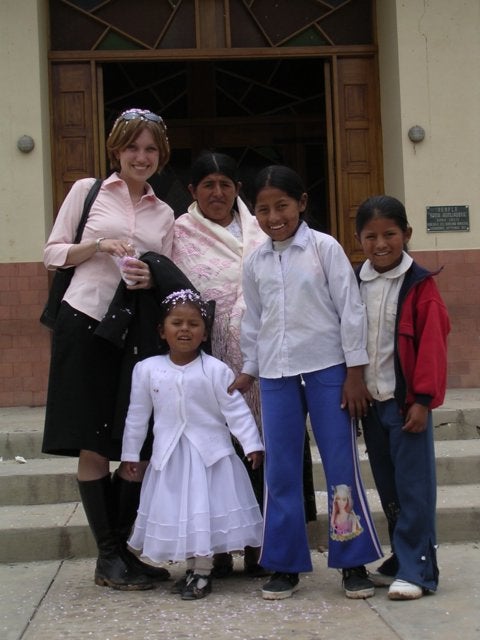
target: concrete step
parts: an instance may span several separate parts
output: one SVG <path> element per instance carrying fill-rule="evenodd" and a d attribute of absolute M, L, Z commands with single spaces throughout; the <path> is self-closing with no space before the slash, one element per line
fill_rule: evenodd
<path fill-rule="evenodd" d="M 23 562 L 95 555 L 95 545 L 79 500 L 76 479 L 77 459 L 54 456 L 45 456 L 40 453 L 43 430 L 44 407 L 24 408 L 0 408 L 0 562 Z M 480 524 L 480 390 L 455 390 L 448 393 L 445 405 L 434 412 L 438 485 L 438 522 L 439 542 L 460 542 L 477 541 Z M 319 517 L 317 521 L 308 525 L 311 547 L 326 546 L 328 530 L 325 483 L 321 462 L 316 447 L 312 446 L 314 465 L 314 478 L 318 505 Z M 373 482 L 362 438 L 358 441 L 362 470 L 372 511 L 382 543 L 389 544 L 385 520 Z"/>
<path fill-rule="evenodd" d="M 57 457 L 55 458 L 27 459 L 25 463 L 19 463 L 14 460 L 4 460 L 0 465 L 0 505 L 48 504 L 79 501 L 76 479 L 77 458 Z M 480 439 L 474 440 L 442 441 L 436 442 L 437 481 L 439 485 L 457 485 L 480 482 Z M 317 490 L 325 490 L 325 479 L 321 462 L 317 448 L 312 446 L 314 485 Z M 361 469 L 362 477 L 367 488 L 375 488 L 367 456 L 363 453 L 364 449 L 360 446 Z M 113 463 L 111 469 L 116 468 L 117 464 Z"/>
<path fill-rule="evenodd" d="M 74 502 L 57 504 L 0 507 L 0 562 L 25 562 L 91 556 L 95 555 L 96 547 L 81 503 Z"/>
<path fill-rule="evenodd" d="M 41 453 L 45 407 L 7 407 L 0 409 L 0 458 L 6 460 L 21 456 L 29 459 L 34 458 L 52 457 Z M 480 389 L 463 389 L 461 390 L 449 390 L 446 396 L 445 405 L 433 411 L 433 417 L 435 429 L 435 440 L 455 440 L 480 438 Z"/>
<path fill-rule="evenodd" d="M 3 460 L 16 458 L 14 456 L 22 456 L 26 458 L 34 458 L 43 456 L 41 449 L 45 411 L 45 407 L 5 407 L 0 409 L 0 456 Z"/>
<path fill-rule="evenodd" d="M 24 562 L 95 556 L 96 550 L 81 504 L 77 502 L 59 504 L 20 506 L 0 506 L 0 562 Z M 438 543 L 478 541 L 478 533 L 480 529 L 480 505 L 478 500 L 480 485 L 463 485 L 460 493 L 456 487 L 446 486 L 438 488 Z M 317 521 L 308 524 L 310 544 L 312 548 L 324 547 L 327 543 L 328 521 L 326 514 L 327 492 L 317 492 L 317 502 L 320 515 Z M 376 492 L 371 490 L 367 492 L 373 515 L 382 544 L 388 545 L 388 537 L 384 518 Z"/>
<path fill-rule="evenodd" d="M 473 440 L 444 440 L 436 441 L 435 446 L 437 481 L 437 485 L 457 485 L 473 483 L 480 483 L 480 438 Z M 368 460 L 368 456 L 365 452 L 365 446 L 363 442 L 359 442 L 360 469 L 365 488 L 374 488 L 375 485 Z M 325 479 L 318 451 L 315 447 L 312 447 L 313 473 L 315 490 L 325 490 Z"/>
<path fill-rule="evenodd" d="M 0 464 L 0 505 L 33 505 L 62 503 L 79 501 L 79 496 L 76 477 L 78 459 L 71 457 L 58 457 L 54 458 L 34 459 L 27 460 L 23 463 L 19 463 L 14 460 L 7 460 Z M 111 463 L 112 472 L 119 463 Z"/>

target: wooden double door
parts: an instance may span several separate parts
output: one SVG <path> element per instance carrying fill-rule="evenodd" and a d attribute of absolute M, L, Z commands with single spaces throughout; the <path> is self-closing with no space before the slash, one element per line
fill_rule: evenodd
<path fill-rule="evenodd" d="M 55 206 L 59 206 L 72 183 L 81 177 L 106 175 L 105 136 L 118 113 L 132 106 L 152 109 L 162 114 L 167 124 L 172 153 L 170 164 L 153 185 L 159 196 L 170 204 L 178 216 L 191 203 L 187 188 L 191 162 L 202 149 L 213 149 L 230 154 L 237 160 L 247 202 L 252 176 L 266 164 L 287 164 L 299 172 L 305 182 L 309 197 L 309 222 L 316 228 L 333 234 L 342 244 L 353 263 L 360 258 L 354 238 L 353 222 L 357 206 L 364 198 L 383 189 L 379 99 L 375 56 L 334 56 L 288 59 L 254 59 L 246 53 L 244 59 L 195 61 L 120 61 L 52 62 L 52 133 Z"/>

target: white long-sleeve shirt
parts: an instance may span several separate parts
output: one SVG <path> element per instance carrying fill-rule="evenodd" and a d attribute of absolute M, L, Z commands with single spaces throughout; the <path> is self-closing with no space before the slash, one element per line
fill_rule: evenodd
<path fill-rule="evenodd" d="M 366 305 L 368 324 L 368 337 L 367 346 L 369 357 L 369 364 L 365 369 L 365 381 L 368 389 L 374 398 L 379 401 L 383 401 L 393 398 L 396 386 L 396 379 L 394 365 L 395 330 L 399 293 L 406 274 L 414 259 L 404 251 L 401 263 L 395 268 L 383 273 L 376 272 L 369 259 L 362 266 L 360 272 L 360 291 L 362 299 Z"/>
<path fill-rule="evenodd" d="M 211 356 L 203 353 L 192 362 L 183 366 L 175 365 L 168 356 L 154 356 L 137 363 L 133 372 L 130 402 L 123 438 L 121 461 L 139 462 L 140 452 L 145 439 L 152 410 L 154 414 L 154 440 L 151 461 L 152 466 L 157 470 L 163 470 L 182 435 L 189 439 L 199 453 L 208 468 L 221 458 L 234 453 L 230 432 L 238 439 L 246 455 L 252 452 L 264 450 L 255 421 L 242 395 L 237 390 L 231 395 L 227 393 L 227 389 L 234 379 L 234 373 L 226 364 Z"/>
<path fill-rule="evenodd" d="M 341 246 L 333 237 L 310 229 L 305 223 L 301 223 L 290 245 L 280 253 L 274 250 L 271 238 L 250 255 L 244 263 L 243 286 L 246 309 L 242 322 L 241 345 L 244 360 L 242 371 L 255 377 L 278 378 L 320 370 L 345 362 L 347 367 L 367 364 L 367 324 L 365 311 L 354 272 Z"/>

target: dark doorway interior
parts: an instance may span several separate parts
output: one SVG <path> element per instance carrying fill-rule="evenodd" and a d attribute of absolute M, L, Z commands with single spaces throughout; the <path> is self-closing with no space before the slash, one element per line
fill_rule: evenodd
<path fill-rule="evenodd" d="M 329 233 L 328 171 L 324 61 L 320 59 L 261 60 L 190 62 L 120 62 L 103 64 L 105 127 L 108 132 L 116 117 L 122 110 L 133 107 L 147 108 L 161 114 L 167 124 L 172 151 L 171 162 L 154 184 L 157 194 L 173 207 L 177 216 L 183 213 L 191 202 L 187 188 L 191 162 L 202 149 L 212 149 L 232 155 L 237 161 L 247 203 L 252 178 L 259 169 L 269 164 L 287 164 L 299 172 L 305 182 L 309 197 L 309 223 L 315 228 Z"/>

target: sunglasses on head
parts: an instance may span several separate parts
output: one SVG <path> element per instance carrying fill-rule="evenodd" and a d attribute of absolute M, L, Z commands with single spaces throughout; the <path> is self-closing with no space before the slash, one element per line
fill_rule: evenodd
<path fill-rule="evenodd" d="M 148 110 L 138 109 L 135 108 L 124 111 L 119 117 L 120 120 L 129 121 L 137 119 L 150 121 L 157 123 L 163 123 L 163 119 L 158 115 Z"/>

